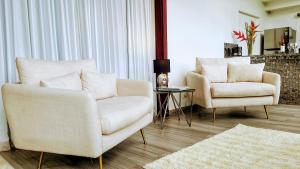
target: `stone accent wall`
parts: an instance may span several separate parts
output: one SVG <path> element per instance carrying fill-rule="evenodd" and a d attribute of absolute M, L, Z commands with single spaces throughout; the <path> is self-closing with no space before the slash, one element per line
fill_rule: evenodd
<path fill-rule="evenodd" d="M 251 62 L 254 63 L 265 63 L 265 71 L 267 71 L 277 73 L 281 75 L 282 85 L 281 83 L 281 88 L 280 99 L 279 103 L 286 104 L 300 105 L 300 54 L 276 54 L 272 55 L 258 55 L 251 56 Z"/>

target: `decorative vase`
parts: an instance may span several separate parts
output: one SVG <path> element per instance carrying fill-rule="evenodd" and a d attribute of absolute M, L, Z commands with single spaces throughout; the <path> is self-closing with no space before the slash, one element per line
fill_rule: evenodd
<path fill-rule="evenodd" d="M 247 45 L 248 52 L 248 56 L 251 56 L 253 51 L 253 44 L 249 43 Z"/>
<path fill-rule="evenodd" d="M 282 45 L 280 47 L 280 52 L 284 53 L 285 51 L 285 47 L 286 46 Z"/>

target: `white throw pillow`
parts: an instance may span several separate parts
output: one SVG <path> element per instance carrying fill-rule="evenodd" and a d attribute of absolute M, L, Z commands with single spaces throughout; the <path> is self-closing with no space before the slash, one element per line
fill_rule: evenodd
<path fill-rule="evenodd" d="M 64 75 L 75 72 L 79 74 L 81 74 L 83 71 L 88 72 L 97 72 L 97 70 L 95 60 L 89 60 L 67 61 L 53 61 L 37 60 L 33 59 L 17 58 L 16 60 L 16 64 L 19 76 L 19 78 L 22 84 L 32 85 L 39 86 L 41 80 L 46 80 Z"/>
<path fill-rule="evenodd" d="M 48 80 L 44 80 L 40 81 L 40 86 L 44 87 L 53 88 L 65 89 L 76 90 L 82 90 L 82 86 L 80 77 L 78 73 L 74 72 L 74 73 L 67 74 L 62 76 L 55 77 Z"/>
<path fill-rule="evenodd" d="M 233 63 L 246 64 L 250 64 L 250 57 L 239 57 L 223 58 L 203 58 L 197 57 L 196 60 L 196 72 L 201 73 L 202 71 L 202 65 L 205 64 L 226 64 Z"/>
<path fill-rule="evenodd" d="M 83 90 L 90 92 L 96 99 L 103 99 L 111 97 L 116 96 L 117 91 L 116 84 L 116 76 L 113 74 L 103 74 L 88 72 L 83 72 L 81 76 L 82 86 L 83 86 Z"/>
<path fill-rule="evenodd" d="M 265 64 L 263 63 L 259 64 L 229 64 L 228 67 L 228 82 L 262 82 L 263 69 L 264 69 Z"/>
<path fill-rule="evenodd" d="M 219 63 L 221 64 L 203 64 L 201 69 L 202 71 L 202 73 L 201 74 L 207 77 L 210 81 L 211 82 L 227 82 L 227 63 L 223 64 Z"/>

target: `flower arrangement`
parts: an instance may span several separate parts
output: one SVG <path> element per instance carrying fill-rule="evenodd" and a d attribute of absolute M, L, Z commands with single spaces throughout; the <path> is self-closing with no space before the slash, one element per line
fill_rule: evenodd
<path fill-rule="evenodd" d="M 244 32 L 238 31 L 233 31 L 233 33 L 236 38 L 237 39 L 241 41 L 242 43 L 242 41 L 246 41 L 247 45 L 248 53 L 248 55 L 252 55 L 253 46 L 255 42 L 256 37 L 256 33 L 260 31 L 257 31 L 257 29 L 259 25 L 257 25 L 253 22 L 255 21 L 251 21 L 251 24 L 245 23 L 245 26 L 246 34 L 242 33 Z"/>

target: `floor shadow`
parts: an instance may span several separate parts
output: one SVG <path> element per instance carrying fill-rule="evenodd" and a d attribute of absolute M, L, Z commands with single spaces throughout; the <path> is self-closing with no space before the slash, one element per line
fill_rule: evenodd
<path fill-rule="evenodd" d="M 227 114 L 225 115 L 232 118 L 241 118 L 239 119 L 248 118 L 255 118 L 255 116 L 248 113 L 242 112 L 230 112 Z"/>

